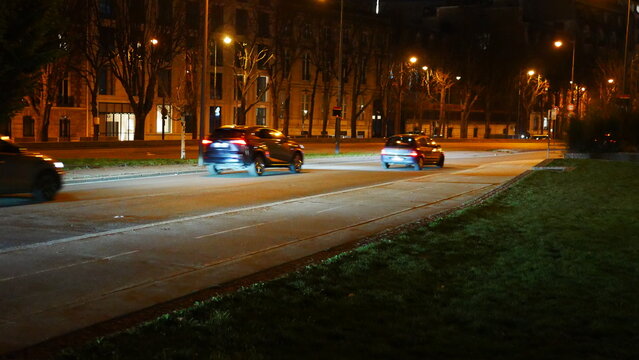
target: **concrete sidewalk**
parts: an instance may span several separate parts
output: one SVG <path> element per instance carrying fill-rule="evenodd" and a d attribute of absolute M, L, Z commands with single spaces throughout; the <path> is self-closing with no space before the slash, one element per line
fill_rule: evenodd
<path fill-rule="evenodd" d="M 414 178 L 280 201 L 246 208 L 221 211 L 61 239 L 16 250 L 0 251 L 0 335 L 0 354 L 16 351 L 77 330 L 209 288 L 295 260 L 459 207 L 500 188 L 503 184 L 524 173 L 544 159 L 540 158 L 513 161 L 508 159 L 471 169 L 427 174 Z M 103 178 L 96 172 L 88 172 L 69 173 L 69 181 L 87 181 L 92 175 L 94 180 Z M 119 176 L 157 176 L 163 171 L 149 169 L 133 174 L 133 169 L 125 169 Z M 170 173 L 177 171 L 204 171 L 186 168 L 171 168 Z"/>

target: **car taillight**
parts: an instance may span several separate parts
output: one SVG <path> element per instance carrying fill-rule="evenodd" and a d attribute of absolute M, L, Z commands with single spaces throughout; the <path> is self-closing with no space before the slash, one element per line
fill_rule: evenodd
<path fill-rule="evenodd" d="M 213 141 L 208 139 L 203 139 L 201 143 L 203 144 L 201 145 L 209 145 L 213 143 Z"/>
<path fill-rule="evenodd" d="M 412 151 L 409 155 L 412 157 L 417 157 L 418 155 L 417 151 Z"/>
<path fill-rule="evenodd" d="M 231 140 L 230 143 L 241 145 L 246 145 L 246 141 L 242 139 L 238 139 L 240 140 Z"/>

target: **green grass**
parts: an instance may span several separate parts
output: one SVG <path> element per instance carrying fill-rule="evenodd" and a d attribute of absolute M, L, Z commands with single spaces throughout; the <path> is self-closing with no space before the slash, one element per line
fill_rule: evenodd
<path fill-rule="evenodd" d="M 639 168 L 638 164 L 585 160 L 557 160 L 551 165 L 576 167 L 572 172 L 538 171 L 479 206 L 467 208 L 428 225 L 359 248 L 275 280 L 259 284 L 196 305 L 58 355 L 58 359 L 397 359 L 639 359 L 639 190 Z"/>
<path fill-rule="evenodd" d="M 67 170 L 82 169 L 88 169 L 108 167 L 121 167 L 144 166 L 172 165 L 183 164 L 197 164 L 197 159 L 188 159 L 184 160 L 178 159 L 134 159 L 130 160 L 122 159 L 96 158 L 85 158 L 83 159 L 61 159 Z M 337 154 L 325 153 L 305 154 L 305 158 L 341 157 L 356 156 L 369 156 L 378 155 L 378 153 L 362 152 L 348 152 Z"/>
<path fill-rule="evenodd" d="M 123 159 L 95 158 L 84 158 L 82 159 L 65 159 L 61 160 L 64 164 L 66 170 L 81 169 L 87 169 L 109 167 L 121 167 L 144 166 L 172 165 L 183 164 L 197 164 L 197 159 L 188 159 L 184 160 L 178 159 L 135 159 L 127 160 Z"/>

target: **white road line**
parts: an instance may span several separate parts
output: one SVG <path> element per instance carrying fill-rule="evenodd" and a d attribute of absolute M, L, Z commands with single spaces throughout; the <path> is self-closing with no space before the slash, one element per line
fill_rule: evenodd
<path fill-rule="evenodd" d="M 238 230 L 246 229 L 247 228 L 256 227 L 267 223 L 257 223 L 259 224 L 250 225 L 222 231 L 214 233 L 194 237 L 195 239 L 199 239 L 207 237 L 210 237 L 226 233 Z"/>
<path fill-rule="evenodd" d="M 129 255 L 140 251 L 138 250 L 131 251 L 104 257 L 94 258 L 89 260 L 68 264 L 61 266 L 49 268 L 33 272 L 21 274 L 17 276 L 2 278 L 1 277 L 0 282 L 10 281 L 34 275 L 36 275 L 48 272 L 60 270 L 76 266 L 100 261 L 109 260 L 122 256 Z"/>
<path fill-rule="evenodd" d="M 316 214 L 318 214 L 329 211 L 344 207 L 344 205 L 340 205 L 342 206 L 337 206 L 322 210 L 316 212 Z"/>

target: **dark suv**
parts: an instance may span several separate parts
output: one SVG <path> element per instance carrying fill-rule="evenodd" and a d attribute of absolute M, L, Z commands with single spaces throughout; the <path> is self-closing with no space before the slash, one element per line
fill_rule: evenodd
<path fill-rule="evenodd" d="M 266 167 L 288 167 L 291 172 L 296 173 L 300 172 L 303 164 L 304 156 L 302 145 L 290 140 L 280 131 L 260 126 L 224 126 L 217 129 L 208 137 L 202 141 L 203 151 L 203 160 L 207 167 L 210 174 L 215 175 L 219 174 L 224 170 L 247 170 L 251 175 L 258 176 L 262 175 Z"/>
<path fill-rule="evenodd" d="M 433 164 L 439 167 L 443 167 L 445 159 L 445 155 L 440 145 L 436 144 L 433 140 L 423 135 L 411 134 L 401 134 L 392 136 L 387 140 L 385 145 L 381 152 L 381 163 L 383 168 L 387 169 L 392 164 L 396 164 L 412 166 L 416 170 L 421 170 L 425 164 Z"/>
<path fill-rule="evenodd" d="M 32 193 L 34 198 L 39 201 L 45 201 L 52 200 L 57 192 L 62 187 L 63 164 L 41 154 L 27 152 L 12 143 L 6 137 L 0 138 L 0 194 L 28 193 Z"/>

